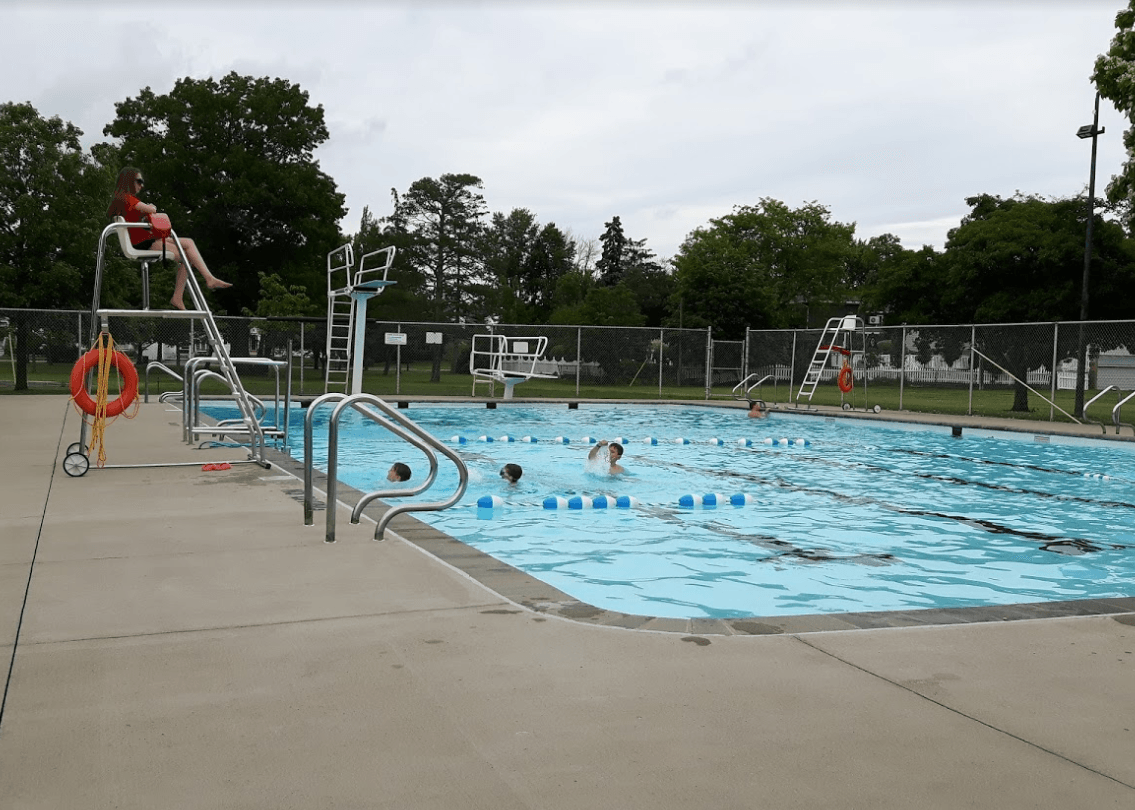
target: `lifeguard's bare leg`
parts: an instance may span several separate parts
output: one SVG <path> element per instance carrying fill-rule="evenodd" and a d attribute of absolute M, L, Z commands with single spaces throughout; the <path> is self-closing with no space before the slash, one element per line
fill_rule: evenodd
<path fill-rule="evenodd" d="M 200 272 L 206 283 L 207 288 L 214 290 L 229 288 L 231 284 L 215 277 L 208 268 L 195 243 L 191 238 L 179 238 L 181 247 L 190 263 Z M 174 293 L 170 303 L 178 309 L 185 309 L 183 299 L 187 270 L 179 261 L 176 275 Z M 178 256 L 177 249 L 171 238 L 167 243 L 167 250 Z"/>

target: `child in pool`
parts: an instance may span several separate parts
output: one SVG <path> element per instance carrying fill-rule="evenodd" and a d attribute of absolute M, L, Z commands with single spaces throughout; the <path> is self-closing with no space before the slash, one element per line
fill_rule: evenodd
<path fill-rule="evenodd" d="M 588 455 L 589 462 L 597 459 L 601 448 L 606 447 L 608 467 L 606 471 L 608 475 L 618 475 L 627 472 L 619 463 L 624 453 L 624 449 L 622 445 L 618 443 L 612 443 L 605 440 L 601 440 L 591 449 Z"/>

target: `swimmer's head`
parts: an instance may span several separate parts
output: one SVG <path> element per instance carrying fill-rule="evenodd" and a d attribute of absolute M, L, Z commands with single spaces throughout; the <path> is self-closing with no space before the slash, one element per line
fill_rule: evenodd
<path fill-rule="evenodd" d="M 402 482 L 410 480 L 412 474 L 410 468 L 405 463 L 397 462 L 389 470 L 387 476 L 387 480 L 393 482 Z"/>
<path fill-rule="evenodd" d="M 609 457 L 612 462 L 616 462 L 623 456 L 624 450 L 623 446 L 621 444 L 612 442 L 608 445 L 609 451 Z"/>
<path fill-rule="evenodd" d="M 511 484 L 515 484 L 523 475 L 523 471 L 520 465 L 510 463 L 504 465 L 500 471 L 499 475 Z"/>

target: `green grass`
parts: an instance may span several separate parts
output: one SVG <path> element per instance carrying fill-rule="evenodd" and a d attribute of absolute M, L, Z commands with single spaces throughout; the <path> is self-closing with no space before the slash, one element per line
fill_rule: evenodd
<path fill-rule="evenodd" d="M 575 379 L 536 380 L 517 385 L 515 395 L 524 398 L 668 400 L 705 400 L 704 385 L 663 386 L 660 398 L 658 384 L 608 385 L 582 381 L 577 394 Z M 471 396 L 472 378 L 467 374 L 443 371 L 440 381 L 431 382 L 428 366 L 384 374 L 380 368 L 364 371 L 363 390 L 385 398 L 427 396 Z M 969 389 L 906 385 L 902 392 L 902 410 L 923 413 L 961 416 L 971 412 Z M 842 397 L 835 383 L 818 386 L 810 404 L 839 407 L 845 401 L 858 410 L 879 406 L 884 410 L 899 410 L 900 394 L 898 383 L 869 384 L 865 392 L 860 382 L 852 392 Z M 1015 397 L 1012 389 L 974 390 L 972 408 L 973 415 L 1048 422 L 1051 407 L 1039 397 L 1030 393 L 1028 413 L 1010 411 Z M 66 393 L 72 365 L 39 363 L 28 369 L 30 391 L 14 391 L 11 368 L 0 365 L 0 394 L 25 395 Z M 323 392 L 322 372 L 305 367 L 301 386 L 300 369 L 293 369 L 293 396 L 316 396 Z M 275 390 L 275 377 L 260 368 L 241 371 L 246 389 L 260 397 L 271 397 Z M 152 399 L 164 391 L 180 391 L 181 383 L 156 370 L 150 374 L 149 393 Z M 761 397 L 771 404 L 789 405 L 796 393 L 784 385 L 762 388 Z M 1116 400 L 1109 395 L 1089 409 L 1088 419 L 1110 425 L 1111 410 Z M 1074 408 L 1074 391 L 1058 391 L 1055 400 L 1058 406 L 1071 413 Z M 713 388 L 713 400 L 731 399 L 731 385 L 720 385 Z M 203 393 L 222 394 L 227 390 L 216 381 L 205 381 L 202 386 Z M 490 389 L 485 383 L 477 383 L 477 398 L 488 398 Z M 503 397 L 503 385 L 494 385 L 494 399 Z M 1071 421 L 1056 410 L 1055 422 Z M 1090 399 L 1097 391 L 1087 391 L 1085 398 Z M 144 374 L 139 389 L 145 391 Z"/>

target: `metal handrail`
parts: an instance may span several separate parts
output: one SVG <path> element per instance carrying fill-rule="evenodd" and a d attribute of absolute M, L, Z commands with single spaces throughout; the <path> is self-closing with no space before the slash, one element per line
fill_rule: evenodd
<path fill-rule="evenodd" d="M 183 378 L 171 369 L 160 362 L 156 361 L 146 364 L 144 379 L 144 402 L 149 403 L 149 379 L 151 369 L 155 368 L 164 372 L 178 381 L 183 383 Z"/>
<path fill-rule="evenodd" d="M 1112 410 L 1112 420 L 1116 430 L 1116 435 L 1119 435 L 1120 425 L 1120 415 L 1121 407 L 1130 400 L 1135 397 L 1135 390 L 1126 397 L 1117 403 L 1117 404 Z"/>
<path fill-rule="evenodd" d="M 220 362 L 216 356 L 201 355 L 187 359 L 184 367 L 186 376 L 183 382 L 183 440 L 187 443 L 193 443 L 195 430 L 200 421 L 199 388 L 199 380 L 194 381 L 199 373 L 197 366 L 207 363 L 215 363 Z M 230 357 L 229 362 L 234 365 L 267 366 L 273 369 L 276 381 L 275 388 L 274 411 L 279 422 L 281 413 L 280 368 L 287 367 L 289 376 L 289 392 L 291 371 L 290 358 L 286 361 L 251 357 Z M 266 413 L 266 406 L 261 399 L 245 391 L 250 407 L 250 415 L 257 425 L 252 432 L 263 432 L 260 424 Z M 287 423 L 289 419 L 290 395 L 285 400 L 283 406 L 283 435 L 287 436 Z M 275 431 L 269 430 L 270 433 L 281 433 L 278 424 Z M 261 411 L 258 416 L 254 410 L 257 405 Z"/>
<path fill-rule="evenodd" d="M 321 404 L 331 401 L 338 401 L 329 422 L 327 474 L 328 475 L 325 542 L 335 542 L 337 487 L 338 422 L 344 410 L 349 407 L 386 428 L 396 435 L 423 451 L 430 463 L 430 471 L 423 483 L 410 489 L 376 491 L 363 496 L 352 512 L 351 523 L 358 523 L 362 510 L 372 501 L 378 498 L 401 497 L 418 494 L 432 486 L 436 479 L 438 466 L 435 450 L 439 451 L 455 464 L 459 478 L 458 487 L 452 496 L 441 501 L 407 504 L 389 508 L 377 522 L 374 539 L 382 540 L 387 526 L 397 514 L 415 511 L 437 511 L 457 504 L 468 486 L 468 471 L 460 457 L 429 433 L 376 396 L 369 394 L 346 395 L 339 393 L 330 393 L 320 397 L 311 403 L 305 420 L 304 497 L 305 526 L 313 524 L 312 483 L 313 460 L 312 441 L 314 411 Z M 365 406 L 370 406 L 382 412 L 377 413 Z"/>
<path fill-rule="evenodd" d="M 1056 404 L 1050 399 L 1029 385 L 1014 374 L 980 351 L 971 345 L 971 351 L 975 354 L 981 357 L 1009 376 L 1018 383 L 1041 398 L 1046 402 L 1077 424 L 1082 424 L 1082 422 Z"/>
<path fill-rule="evenodd" d="M 747 382 L 758 375 L 754 372 L 748 375 L 732 389 L 732 395 L 735 400 L 747 399 L 752 390 L 758 387 L 768 380 L 773 379 L 774 375 L 767 375 L 751 386 L 743 391 L 743 395 L 739 395 L 739 391 L 743 388 Z"/>
<path fill-rule="evenodd" d="M 1116 390 L 1117 386 L 1113 385 L 1109 385 L 1088 401 L 1083 407 L 1082 413 L 1085 421 L 1100 426 L 1103 433 L 1106 434 L 1106 428 L 1103 423 L 1088 419 L 1087 414 L 1091 405 L 1112 390 Z"/>

